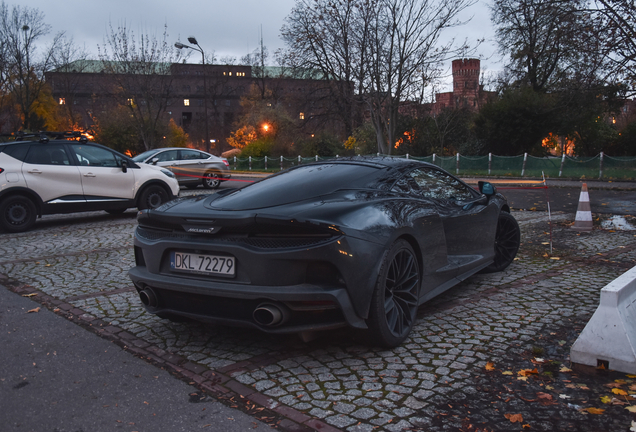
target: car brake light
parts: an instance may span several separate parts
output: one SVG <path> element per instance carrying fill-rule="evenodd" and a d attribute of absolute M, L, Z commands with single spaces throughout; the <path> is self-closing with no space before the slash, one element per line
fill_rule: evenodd
<path fill-rule="evenodd" d="M 2 168 L 0 168 L 0 173 L 4 172 L 4 169 Z"/>
<path fill-rule="evenodd" d="M 227 160 L 224 159 L 223 161 L 225 165 L 229 168 L 229 164 Z"/>

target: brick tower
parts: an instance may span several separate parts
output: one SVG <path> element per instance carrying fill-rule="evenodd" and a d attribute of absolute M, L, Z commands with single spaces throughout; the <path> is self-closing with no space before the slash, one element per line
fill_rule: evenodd
<path fill-rule="evenodd" d="M 480 64 L 480 59 L 458 59 L 452 61 L 453 89 L 454 96 L 476 98 L 479 90 Z"/>

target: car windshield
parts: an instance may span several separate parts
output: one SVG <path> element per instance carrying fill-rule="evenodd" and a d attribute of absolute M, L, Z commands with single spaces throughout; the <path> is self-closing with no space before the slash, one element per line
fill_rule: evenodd
<path fill-rule="evenodd" d="M 161 149 L 152 149 L 154 150 L 149 150 L 138 155 L 132 158 L 135 162 L 143 162 L 150 157 L 158 152 Z"/>

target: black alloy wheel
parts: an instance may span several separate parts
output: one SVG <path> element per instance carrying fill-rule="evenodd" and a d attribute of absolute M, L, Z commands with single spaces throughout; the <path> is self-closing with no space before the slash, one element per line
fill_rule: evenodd
<path fill-rule="evenodd" d="M 494 248 L 495 252 L 494 262 L 483 270 L 482 273 L 489 273 L 502 271 L 512 263 L 518 251 L 520 243 L 520 231 L 519 226 L 515 218 L 510 214 L 506 212 L 501 212 L 498 219 Z"/>
<path fill-rule="evenodd" d="M 415 322 L 418 305 L 419 288 L 421 280 L 418 262 L 412 247 L 406 240 L 400 239 L 393 244 L 384 258 L 372 300 L 368 323 L 371 337 L 371 342 L 388 348 L 398 346 L 407 338 Z"/>
<path fill-rule="evenodd" d="M 35 223 L 37 215 L 36 208 L 33 202 L 29 199 L 23 196 L 16 195 L 4 199 L 0 205 L 0 224 L 5 231 L 15 233 L 29 230 Z"/>
<path fill-rule="evenodd" d="M 209 172 L 204 174 L 204 178 L 202 180 L 203 187 L 207 189 L 215 189 L 219 187 L 221 182 L 219 175 L 215 172 Z"/>
<path fill-rule="evenodd" d="M 138 207 L 140 210 L 149 209 L 154 209 L 158 207 L 168 201 L 168 195 L 164 189 L 160 186 L 156 185 L 150 185 L 143 191 L 140 197 Z"/>

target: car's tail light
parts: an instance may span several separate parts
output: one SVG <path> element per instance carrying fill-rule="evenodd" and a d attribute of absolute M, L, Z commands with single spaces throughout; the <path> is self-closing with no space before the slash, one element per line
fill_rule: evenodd
<path fill-rule="evenodd" d="M 4 169 L 2 168 L 0 168 L 0 173 L 4 172 Z"/>
<path fill-rule="evenodd" d="M 223 159 L 223 162 L 226 166 L 227 167 L 229 168 L 229 164 L 227 160 L 225 159 Z"/>

